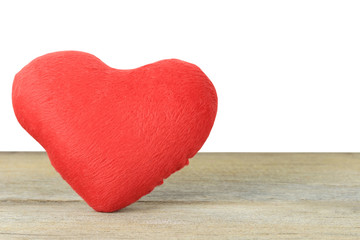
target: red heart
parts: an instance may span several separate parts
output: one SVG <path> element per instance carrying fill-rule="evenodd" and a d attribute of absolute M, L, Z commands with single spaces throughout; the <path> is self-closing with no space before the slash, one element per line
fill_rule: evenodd
<path fill-rule="evenodd" d="M 15 77 L 12 96 L 15 114 L 22 127 L 44 147 L 54 167 L 79 195 L 96 211 L 111 212 L 123 208 L 149 193 L 173 173 L 187 165 L 189 158 L 193 157 L 202 146 L 207 138 L 213 125 L 217 110 L 217 96 L 214 86 L 204 73 L 195 65 L 175 59 L 164 60 L 130 70 L 121 70 L 110 68 L 93 55 L 75 51 L 64 51 L 45 55 L 35 59 L 22 69 Z"/>

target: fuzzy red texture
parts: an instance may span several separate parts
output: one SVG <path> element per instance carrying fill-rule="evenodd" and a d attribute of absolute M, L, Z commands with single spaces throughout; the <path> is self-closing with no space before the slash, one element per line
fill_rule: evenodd
<path fill-rule="evenodd" d="M 196 65 L 175 59 L 163 60 L 131 70 L 122 70 L 111 68 L 91 54 L 75 51 L 63 51 L 47 54 L 35 59 L 27 65 L 15 76 L 12 95 L 13 107 L 17 118 L 22 127 L 44 147 L 53 166 L 78 194 L 96 211 L 111 212 L 124 208 L 150 192 L 173 173 L 187 165 L 189 159 L 197 153 L 208 137 L 214 122 L 217 110 L 217 96 L 214 86 L 208 78 Z"/>

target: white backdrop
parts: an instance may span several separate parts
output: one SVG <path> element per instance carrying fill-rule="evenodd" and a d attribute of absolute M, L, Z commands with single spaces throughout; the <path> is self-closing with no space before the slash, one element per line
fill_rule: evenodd
<path fill-rule="evenodd" d="M 210 78 L 217 89 L 219 100 L 219 111 L 212 133 L 201 151 L 239 151 L 243 152 L 262 151 L 272 152 L 281 151 L 311 152 L 332 151 L 360 151 L 360 116 L 359 112 L 360 96 L 359 90 L 360 72 L 360 1 L 287 1 L 194 1 L 88 1 L 73 0 L 49 1 L 0 1 L 0 151 L 44 150 L 19 125 L 13 113 L 11 102 L 11 88 L 14 75 L 26 64 L 34 58 L 46 53 L 61 50 L 80 50 L 94 54 L 110 66 L 118 68 L 133 68 L 165 58 L 177 58 L 197 64 Z"/>

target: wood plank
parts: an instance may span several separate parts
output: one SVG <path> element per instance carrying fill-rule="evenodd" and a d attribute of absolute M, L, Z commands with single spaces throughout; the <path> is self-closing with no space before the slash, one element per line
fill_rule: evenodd
<path fill-rule="evenodd" d="M 151 193 L 132 205 L 115 213 L 108 214 L 95 212 L 82 201 L 52 168 L 45 153 L 10 153 L 2 152 L 0 156 L 0 239 L 80 239 L 111 239 L 115 238 L 128 239 L 240 239 L 360 239 L 360 154 L 330 153 L 201 153 L 189 161 L 190 165 L 173 175 Z"/>

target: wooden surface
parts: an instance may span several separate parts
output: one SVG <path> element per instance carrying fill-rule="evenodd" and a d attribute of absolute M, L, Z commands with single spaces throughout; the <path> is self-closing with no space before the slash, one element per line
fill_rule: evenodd
<path fill-rule="evenodd" d="M 301 154 L 279 153 L 209 153 L 199 154 L 190 161 L 190 165 L 173 175 L 162 185 L 136 203 L 120 211 L 111 214 L 95 212 L 82 201 L 52 168 L 45 153 L 0 153 L 0 239 L 338 239 L 360 239 L 360 154 Z"/>

